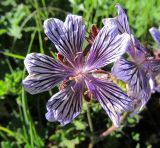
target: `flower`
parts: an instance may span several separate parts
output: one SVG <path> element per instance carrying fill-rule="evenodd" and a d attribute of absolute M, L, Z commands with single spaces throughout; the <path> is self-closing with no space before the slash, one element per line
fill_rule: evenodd
<path fill-rule="evenodd" d="M 131 43 L 128 47 L 127 52 L 130 57 L 131 60 L 127 60 L 123 57 L 117 61 L 114 65 L 112 69 L 112 74 L 116 76 L 119 79 L 123 81 L 129 85 L 129 90 L 132 97 L 133 98 L 135 98 L 135 103 L 139 105 L 139 110 L 141 110 L 147 102 L 149 99 L 151 95 L 151 87 L 149 81 L 152 81 L 154 77 L 160 69 L 160 61 L 152 58 L 148 56 L 147 50 L 144 47 L 131 33 L 129 28 L 127 16 L 124 11 L 120 5 L 121 4 L 117 4 L 116 7 L 118 12 L 118 16 L 115 18 L 104 19 L 103 22 L 105 26 L 109 26 L 112 24 L 119 29 L 119 34 L 121 34 L 125 32 L 129 34 L 130 36 Z"/>
<path fill-rule="evenodd" d="M 152 37 L 159 46 L 160 46 L 160 31 L 154 27 L 153 27 L 149 29 L 149 31 Z"/>
<path fill-rule="evenodd" d="M 158 92 L 160 93 L 160 81 L 159 83 L 160 72 L 159 74 L 160 70 L 159 69 L 155 76 L 152 76 L 154 77 L 150 80 L 151 88 L 151 89 L 153 93 Z M 156 43 L 160 46 L 160 31 L 154 27 L 153 27 L 149 29 L 149 31 L 152 37 Z M 159 52 L 157 49 L 158 54 L 156 54 L 156 57 L 159 58 Z"/>
<path fill-rule="evenodd" d="M 29 74 L 23 81 L 23 85 L 26 91 L 32 94 L 40 93 L 52 89 L 56 85 L 63 84 L 60 91 L 52 96 L 49 100 L 46 106 L 47 108 L 46 118 L 50 121 L 59 121 L 61 125 L 65 125 L 72 121 L 81 111 L 82 103 L 82 99 L 85 94 L 88 93 L 98 101 L 106 112 L 113 122 L 115 126 L 118 126 L 120 121 L 120 114 L 124 111 L 128 111 L 133 110 L 132 100 L 119 88 L 109 80 L 102 78 L 98 78 L 94 76 L 100 68 L 117 60 L 125 51 L 128 45 L 129 39 L 128 35 L 124 33 L 125 34 L 115 36 L 116 30 L 114 27 L 109 29 L 105 26 L 100 30 L 93 43 L 91 47 L 89 52 L 86 58 L 83 54 L 82 46 L 85 35 L 85 26 L 81 16 L 72 15 L 68 15 L 64 23 L 61 20 L 54 18 L 49 19 L 44 22 L 44 31 L 47 36 L 55 45 L 60 54 L 60 62 L 46 55 L 35 53 L 28 54 L 24 62 L 24 63 Z"/>

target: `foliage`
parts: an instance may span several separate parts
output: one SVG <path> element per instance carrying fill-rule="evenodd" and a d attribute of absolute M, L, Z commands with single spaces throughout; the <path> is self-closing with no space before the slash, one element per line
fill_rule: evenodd
<path fill-rule="evenodd" d="M 47 101 L 58 89 L 54 89 L 48 93 L 31 96 L 24 91 L 21 85 L 21 81 L 25 77 L 26 73 L 24 68 L 23 61 L 27 53 L 36 52 L 45 53 L 52 56 L 55 56 L 55 48 L 45 36 L 43 30 L 43 21 L 50 17 L 57 17 L 63 20 L 68 13 L 78 14 L 83 16 L 88 30 L 93 23 L 97 24 L 99 28 L 102 26 L 102 19 L 106 17 L 112 17 L 116 16 L 116 13 L 114 5 L 118 2 L 124 7 L 129 17 L 129 21 L 132 32 L 142 41 L 149 46 L 150 45 L 154 44 L 153 41 L 148 33 L 148 29 L 152 26 L 159 26 L 160 22 L 160 0 L 155 0 L 151 1 L 147 0 L 135 0 L 125 1 L 121 0 L 117 1 L 105 0 L 71 0 L 67 1 L 63 0 L 55 0 L 51 1 L 47 0 L 28 0 L 24 1 L 16 0 L 5 0 L 0 3 L 0 41 L 0 68 L 1 66 L 0 75 L 0 143 L 2 148 L 18 147 L 19 148 L 23 147 L 27 148 L 44 147 L 86 147 L 90 146 L 94 143 L 94 147 L 106 147 L 110 148 L 125 147 L 158 147 L 160 143 L 159 137 L 160 133 L 159 126 L 160 126 L 159 111 L 160 111 L 159 98 L 158 94 L 153 95 L 151 100 L 149 102 L 146 109 L 138 115 L 131 115 L 124 120 L 120 128 L 105 137 L 100 138 L 100 135 L 108 128 L 112 126 L 110 121 L 100 106 L 96 103 L 88 102 L 90 103 L 84 102 L 83 110 L 80 116 L 75 119 L 72 123 L 62 128 L 58 123 L 50 123 L 45 120 L 45 105 Z M 88 121 L 87 110 L 86 104 L 88 104 L 93 125 L 93 131 L 91 131 Z M 124 84 L 120 81 L 116 82 L 121 88 L 125 90 Z"/>
<path fill-rule="evenodd" d="M 5 81 L 1 80 L 0 81 L 0 89 L 1 87 L 0 93 L 0 97 L 2 97 L 6 95 L 17 95 L 21 93 L 21 86 L 19 85 L 21 81 L 22 77 L 22 71 L 18 70 L 10 74 L 6 73 L 4 80 Z"/>

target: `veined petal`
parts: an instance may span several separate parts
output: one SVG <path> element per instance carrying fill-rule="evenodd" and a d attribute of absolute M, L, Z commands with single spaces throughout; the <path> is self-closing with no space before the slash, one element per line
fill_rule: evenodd
<path fill-rule="evenodd" d="M 146 72 L 141 68 L 143 67 L 139 67 L 133 62 L 128 61 L 122 58 L 123 59 L 121 59 L 115 63 L 112 70 L 112 74 L 116 76 L 119 79 L 127 83 L 128 84 L 130 89 L 131 89 L 131 93 L 132 97 L 136 99 L 141 100 L 141 105 L 140 109 L 146 104 L 151 95 L 151 91 L 149 83 L 149 79 Z"/>
<path fill-rule="evenodd" d="M 126 14 L 120 4 L 116 4 L 116 6 L 118 14 L 117 18 L 107 18 L 103 20 L 103 24 L 108 27 L 113 26 L 117 27 L 119 34 L 128 33 L 130 35 L 130 39 L 131 41 L 127 51 L 132 58 L 137 60 L 141 59 L 139 60 L 144 60 L 145 54 L 146 54 L 146 50 L 140 42 L 131 34 L 128 22 L 128 19 Z"/>
<path fill-rule="evenodd" d="M 143 65 L 144 69 L 146 69 L 146 70 L 152 78 L 153 77 L 154 77 L 160 73 L 160 59 L 148 59 L 148 61 L 147 59 Z"/>
<path fill-rule="evenodd" d="M 156 86 L 156 82 L 155 78 L 150 78 L 149 81 L 149 83 L 151 90 L 152 93 L 155 93 L 157 85 Z"/>
<path fill-rule="evenodd" d="M 118 14 L 118 18 L 117 18 L 119 23 L 124 30 L 124 32 L 128 32 L 126 33 L 131 34 L 130 31 L 129 27 L 128 22 L 127 16 L 120 4 L 116 4 L 116 6 Z"/>
<path fill-rule="evenodd" d="M 52 58 L 48 56 L 41 54 L 35 53 L 31 53 L 30 55 L 29 53 L 24 61 L 25 66 L 29 74 L 23 81 L 22 83 L 26 91 L 27 91 L 31 94 L 34 94 L 46 91 L 52 89 L 55 85 L 64 80 L 68 77 L 71 76 L 73 70 L 70 68 L 63 65 Z"/>
<path fill-rule="evenodd" d="M 130 40 L 130 36 L 126 33 L 125 33 L 121 35 L 117 35 L 117 30 L 115 27 L 111 28 L 107 28 L 105 25 L 100 31 L 94 41 L 90 50 L 89 57 L 88 56 L 86 67 L 90 70 L 102 67 L 115 61 L 121 57 L 125 52 L 127 48 L 129 45 Z"/>
<path fill-rule="evenodd" d="M 121 34 L 125 32 L 125 30 L 124 30 L 122 25 L 119 23 L 117 18 L 106 18 L 102 20 L 102 21 L 104 25 L 105 26 L 109 28 L 109 27 L 113 27 L 113 26 L 117 28 L 118 34 Z"/>
<path fill-rule="evenodd" d="M 131 43 L 128 49 L 128 52 L 129 54 L 132 58 L 133 59 L 140 63 L 145 60 L 148 53 L 147 52 L 146 48 L 141 44 L 139 40 L 132 35 L 131 34 L 132 44 Z"/>
<path fill-rule="evenodd" d="M 101 105 L 113 122 L 117 128 L 120 122 L 120 116 L 123 111 L 133 111 L 133 104 L 131 99 L 119 88 L 116 85 L 109 81 L 103 80 L 98 79 L 93 77 L 90 77 L 89 80 L 86 81 L 87 86 L 90 92 L 94 97 Z"/>
<path fill-rule="evenodd" d="M 75 55 L 78 52 L 82 52 L 82 46 L 85 34 L 85 26 L 83 22 L 83 20 L 81 16 L 72 15 L 68 15 L 66 18 L 65 23 L 64 21 L 64 25 L 67 30 L 69 41 L 71 42 L 72 46 L 72 50 L 74 53 Z"/>
<path fill-rule="evenodd" d="M 160 31 L 154 27 L 153 27 L 149 29 L 149 31 L 152 37 L 156 43 L 160 46 Z"/>
<path fill-rule="evenodd" d="M 81 111 L 82 101 L 83 88 L 84 82 L 76 83 L 73 82 L 64 89 L 57 93 L 53 96 L 51 98 L 48 102 L 46 106 L 48 111 L 46 114 L 46 119 L 52 122 L 57 121 L 58 121 L 62 124 L 60 125 L 65 125 L 71 122 Z"/>
<path fill-rule="evenodd" d="M 82 46 L 85 34 L 85 27 L 81 16 L 72 15 L 68 15 L 64 23 L 61 21 L 55 18 L 53 18 L 49 19 L 44 22 L 44 29 L 45 33 L 50 40 L 56 45 L 59 52 L 64 56 L 72 63 L 74 64 L 74 59 L 77 55 L 77 52 L 82 52 Z"/>
<path fill-rule="evenodd" d="M 103 24 L 108 27 L 112 26 L 116 26 L 117 27 L 120 34 L 127 32 L 125 33 L 131 34 L 128 22 L 128 19 L 126 14 L 120 4 L 116 4 L 116 6 L 115 6 L 117 10 L 118 14 L 119 15 L 115 18 L 107 18 L 103 19 Z"/>

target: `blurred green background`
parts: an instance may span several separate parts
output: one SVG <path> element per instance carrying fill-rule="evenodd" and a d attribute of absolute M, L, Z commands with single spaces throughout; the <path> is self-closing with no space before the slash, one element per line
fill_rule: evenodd
<path fill-rule="evenodd" d="M 154 49 L 158 49 L 157 45 L 153 41 L 148 31 L 150 27 L 154 26 L 158 27 L 160 23 L 160 0 L 121 0 L 117 1 L 111 0 L 1 0 L 0 5 L 0 144 L 2 148 L 39 148 L 43 147 L 54 148 L 84 148 L 90 147 L 100 148 L 98 147 L 107 148 L 160 148 L 160 97 L 158 93 L 154 94 L 143 111 L 139 114 L 132 117 L 126 116 L 120 127 L 118 129 L 103 137 L 99 137 L 102 133 L 112 126 L 112 123 L 99 104 L 95 103 L 88 103 L 88 107 L 84 104 L 82 113 L 72 122 L 64 127 L 61 126 L 57 123 L 50 123 L 45 120 L 46 107 L 45 107 L 47 100 L 59 89 L 55 88 L 52 91 L 43 93 L 36 95 L 30 95 L 24 91 L 21 85 L 22 81 L 27 74 L 24 68 L 23 61 L 27 53 L 34 52 L 44 53 L 51 56 L 54 56 L 56 50 L 54 46 L 46 37 L 42 26 L 44 20 L 51 17 L 55 17 L 64 20 L 67 14 L 70 13 L 82 15 L 88 31 L 92 24 L 95 23 L 99 28 L 102 27 L 102 19 L 106 17 L 113 17 L 117 15 L 115 7 L 114 6 L 118 1 L 126 11 L 129 18 L 129 22 L 131 30 L 138 39 L 149 49 L 150 53 L 154 53 Z M 90 129 L 87 117 L 87 110 L 89 109 L 93 125 L 93 131 Z"/>

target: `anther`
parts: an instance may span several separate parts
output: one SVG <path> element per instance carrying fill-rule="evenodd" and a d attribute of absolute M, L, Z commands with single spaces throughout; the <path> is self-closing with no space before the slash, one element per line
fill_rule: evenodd
<path fill-rule="evenodd" d="M 69 77 L 69 80 L 74 80 L 74 77 Z"/>
<path fill-rule="evenodd" d="M 89 80 L 89 82 L 92 82 L 92 80 Z"/>

